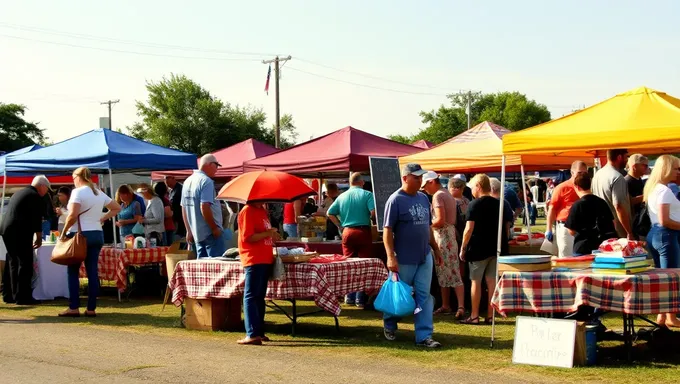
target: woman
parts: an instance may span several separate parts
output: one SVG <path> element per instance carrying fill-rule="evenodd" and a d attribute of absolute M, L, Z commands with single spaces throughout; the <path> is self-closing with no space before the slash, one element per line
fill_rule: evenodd
<path fill-rule="evenodd" d="M 159 182 L 154 185 L 154 191 L 161 200 L 163 204 L 164 212 L 164 223 L 165 231 L 163 237 L 163 244 L 170 246 L 174 241 L 174 236 L 176 228 L 174 222 L 174 221 L 171 203 L 168 197 L 168 188 L 164 182 Z"/>
<path fill-rule="evenodd" d="M 64 230 L 64 225 L 67 217 L 69 213 L 68 208 L 68 204 L 70 197 L 71 193 L 71 189 L 65 186 L 61 186 L 58 190 L 57 194 L 59 203 L 59 206 L 55 208 L 55 213 L 58 217 L 58 230 L 61 234 Z"/>
<path fill-rule="evenodd" d="M 158 197 L 152 188 L 147 184 L 140 184 L 140 191 L 142 196 L 146 201 L 146 211 L 143 218 L 138 221 L 140 224 L 144 224 L 146 237 L 156 239 L 158 245 L 164 245 L 163 240 L 163 234 L 165 233 L 164 216 L 164 209 L 162 200 Z"/>
<path fill-rule="evenodd" d="M 455 291 L 458 307 L 454 317 L 458 320 L 462 319 L 465 314 L 464 301 L 464 288 L 458 258 L 458 244 L 456 238 L 456 201 L 453 196 L 444 189 L 437 174 L 431 171 L 423 176 L 423 188 L 427 194 L 432 196 L 432 227 L 435 239 L 442 254 L 443 264 L 435 264 L 438 282 L 441 290 L 442 306 L 433 313 L 436 314 L 452 314 L 450 303 L 450 291 L 452 287 Z"/>
<path fill-rule="evenodd" d="M 647 206 L 652 227 L 647 236 L 648 250 L 654 259 L 655 267 L 660 268 L 680 268 L 680 203 L 667 185 L 678 178 L 680 165 L 680 159 L 670 155 L 663 155 L 658 158 L 644 188 L 644 200 Z M 677 318 L 675 313 L 658 314 L 657 324 L 672 327 L 680 327 L 680 322 Z"/>
<path fill-rule="evenodd" d="M 267 285 L 271 270 L 271 266 L 274 261 L 273 254 L 273 244 L 279 237 L 276 229 L 271 227 L 268 212 L 263 203 L 250 203 L 245 206 L 238 215 L 238 225 L 239 229 L 238 244 L 240 259 L 245 272 L 244 304 L 243 308 L 246 337 L 236 343 L 243 345 L 261 345 L 263 341 L 269 341 L 264 332 L 265 300 Z"/>
<path fill-rule="evenodd" d="M 126 236 L 132 236 L 134 226 L 143 218 L 142 213 L 142 208 L 139 202 L 135 200 L 134 193 L 128 185 L 121 185 L 118 189 L 115 196 L 115 200 L 121 206 L 121 210 L 117 218 L 116 224 L 119 228 L 120 238 L 121 242 L 124 242 Z"/>
<path fill-rule="evenodd" d="M 298 236 L 298 226 L 297 221 L 299 216 L 303 215 L 303 202 L 305 201 L 305 197 L 295 201 L 284 205 L 283 222 L 283 229 L 289 239 L 290 237 L 297 238 Z"/>
<path fill-rule="evenodd" d="M 457 206 L 456 209 L 456 239 L 458 244 L 460 245 L 462 240 L 463 231 L 465 227 L 466 217 L 465 217 L 470 200 L 464 196 L 464 191 L 466 187 L 466 182 L 461 179 L 454 178 L 449 181 L 449 191 L 456 201 Z"/>
<path fill-rule="evenodd" d="M 115 216 L 121 209 L 120 205 L 96 187 L 91 178 L 90 170 L 85 167 L 79 167 L 72 175 L 75 187 L 71 194 L 68 206 L 68 215 L 65 222 L 65 231 L 59 236 L 63 239 L 74 236 L 76 232 L 80 231 L 87 241 L 87 253 L 85 263 L 88 281 L 88 294 L 87 309 L 84 315 L 90 317 L 96 317 L 96 302 L 99 289 L 98 264 L 99 255 L 104 242 L 104 236 L 101 224 Z M 80 264 L 67 266 L 69 293 L 69 308 L 58 315 L 62 317 L 80 317 L 79 274 Z M 102 216 L 104 206 L 109 210 Z"/>

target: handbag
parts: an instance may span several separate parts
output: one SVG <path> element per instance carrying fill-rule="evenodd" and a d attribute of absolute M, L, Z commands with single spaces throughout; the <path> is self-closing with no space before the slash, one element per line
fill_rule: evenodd
<path fill-rule="evenodd" d="M 64 239 L 60 236 L 52 252 L 51 261 L 54 263 L 62 265 L 79 265 L 84 261 L 87 255 L 87 241 L 85 237 L 81 232 L 80 216 L 88 211 L 88 209 L 77 216 L 78 229 L 77 233 L 71 238 Z"/>

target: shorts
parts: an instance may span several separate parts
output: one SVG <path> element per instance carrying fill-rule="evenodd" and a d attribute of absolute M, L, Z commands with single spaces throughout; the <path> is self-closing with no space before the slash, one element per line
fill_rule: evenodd
<path fill-rule="evenodd" d="M 493 256 L 480 261 L 474 261 L 468 262 L 469 270 L 469 276 L 471 281 L 481 281 L 484 277 L 494 279 L 495 281 L 496 277 L 497 257 Z"/>

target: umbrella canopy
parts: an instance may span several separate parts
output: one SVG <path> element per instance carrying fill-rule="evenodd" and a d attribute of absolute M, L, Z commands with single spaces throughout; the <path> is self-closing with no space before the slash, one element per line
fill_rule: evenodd
<path fill-rule="evenodd" d="M 510 134 L 509 130 L 491 122 L 485 121 L 431 149 L 408 156 L 399 158 L 399 164 L 418 163 L 425 169 L 443 173 L 467 173 L 486 172 L 500 169 L 502 164 L 502 139 L 505 135 Z M 527 170 L 551 170 L 569 168 L 572 162 L 578 160 L 585 160 L 591 166 L 593 162 L 592 157 L 586 158 L 563 156 L 557 157 L 550 155 L 527 156 L 513 155 L 506 157 L 506 170 L 511 171 L 519 171 L 523 164 Z"/>
<path fill-rule="evenodd" d="M 424 149 L 429 149 L 435 147 L 435 144 L 426 140 L 420 140 L 410 144 L 413 146 Z"/>
<path fill-rule="evenodd" d="M 665 93 L 644 87 L 640 87 L 613 97 L 590 107 L 540 125 L 503 136 L 503 153 L 510 155 L 515 154 L 531 154 L 572 155 L 584 157 L 592 157 L 596 150 L 604 150 L 622 148 L 646 154 L 677 152 L 680 147 L 680 100 Z"/>
<path fill-rule="evenodd" d="M 218 198 L 236 202 L 242 204 L 260 202 L 290 202 L 316 193 L 313 189 L 308 186 L 303 180 L 297 177 L 283 172 L 273 171 L 256 171 L 249 172 L 237 177 L 225 185 L 218 193 Z"/>

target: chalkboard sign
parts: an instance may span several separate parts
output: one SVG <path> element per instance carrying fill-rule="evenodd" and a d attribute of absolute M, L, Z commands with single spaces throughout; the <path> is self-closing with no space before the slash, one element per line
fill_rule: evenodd
<path fill-rule="evenodd" d="M 378 230 L 383 231 L 385 205 L 389 197 L 396 191 L 401 188 L 402 184 L 399 163 L 397 158 L 375 157 L 369 157 L 370 171 L 376 210 L 376 215 Z"/>

